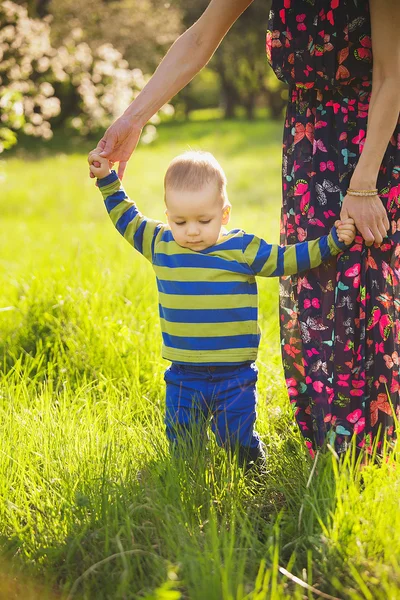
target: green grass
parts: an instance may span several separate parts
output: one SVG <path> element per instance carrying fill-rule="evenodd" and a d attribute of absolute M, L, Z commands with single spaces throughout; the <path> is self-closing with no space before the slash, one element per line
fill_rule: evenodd
<path fill-rule="evenodd" d="M 280 363 L 277 303 L 278 281 L 260 281 L 260 302 L 263 339 L 259 359 L 259 415 L 257 426 L 268 448 L 268 476 L 259 484 L 230 464 L 211 438 L 208 448 L 198 448 L 188 460 L 170 457 L 163 427 L 165 361 L 161 360 L 155 284 L 151 267 L 124 242 L 110 224 L 98 192 L 87 175 L 85 156 L 91 145 L 59 137 L 49 145 L 19 149 L 0 163 L 2 194 L 0 252 L 0 494 L 1 600 L 51 598 L 179 600 L 250 600 L 320 598 L 319 592 L 343 599 L 400 599 L 400 467 L 397 454 L 381 464 L 370 464 L 361 471 L 348 459 L 340 466 L 332 454 L 319 455 L 315 469 L 307 456 L 287 402 Z M 190 147 L 213 151 L 227 172 L 233 224 L 278 242 L 280 199 L 280 150 L 281 126 L 262 121 L 252 123 L 213 121 L 162 125 L 156 144 L 138 149 L 130 163 L 124 185 L 146 214 L 163 218 L 162 179 L 170 158 Z M 317 590 L 303 588 L 293 576 Z"/>

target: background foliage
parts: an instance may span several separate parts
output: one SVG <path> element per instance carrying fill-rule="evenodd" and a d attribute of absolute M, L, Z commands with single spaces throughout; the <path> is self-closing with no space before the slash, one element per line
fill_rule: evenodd
<path fill-rule="evenodd" d="M 0 102 L 1 111 L 0 151 L 11 147 L 21 134 L 50 139 L 55 129 L 73 130 L 83 136 L 100 133 L 123 111 L 140 91 L 173 41 L 196 21 L 208 4 L 208 0 L 176 0 L 169 2 L 158 0 L 87 0 L 83 3 L 70 0 L 60 2 L 45 0 L 32 0 L 28 2 L 5 0 L 0 5 Z M 142 140 L 150 143 L 156 135 L 155 127 L 163 116 L 186 119 L 193 110 L 201 108 L 220 108 L 225 118 L 233 118 L 241 108 L 251 120 L 257 106 L 269 106 L 271 117 L 281 117 L 285 95 L 284 87 L 277 82 L 267 66 L 264 49 L 269 5 L 259 0 L 255 0 L 232 28 L 208 65 L 190 84 L 153 118 Z"/>

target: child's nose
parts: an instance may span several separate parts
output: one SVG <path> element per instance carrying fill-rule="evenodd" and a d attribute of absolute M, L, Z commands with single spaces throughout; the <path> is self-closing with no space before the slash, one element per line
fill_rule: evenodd
<path fill-rule="evenodd" d="M 187 230 L 187 234 L 190 236 L 194 236 L 198 235 L 199 231 L 197 224 L 189 224 Z"/>

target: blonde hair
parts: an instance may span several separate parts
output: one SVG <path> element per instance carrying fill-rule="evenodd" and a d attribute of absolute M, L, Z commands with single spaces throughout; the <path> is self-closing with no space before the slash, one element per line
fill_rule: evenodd
<path fill-rule="evenodd" d="M 202 151 L 188 151 L 178 156 L 171 161 L 164 178 L 164 189 L 172 188 L 178 191 L 186 190 L 197 191 L 208 183 L 215 182 L 225 204 L 230 204 L 228 200 L 226 190 L 227 180 L 224 172 L 221 166 L 216 159 L 211 153 Z"/>

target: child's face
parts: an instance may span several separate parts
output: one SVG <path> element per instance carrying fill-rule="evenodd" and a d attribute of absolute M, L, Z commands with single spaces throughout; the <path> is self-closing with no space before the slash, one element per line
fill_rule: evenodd
<path fill-rule="evenodd" d="M 166 189 L 166 215 L 175 241 L 181 246 L 196 251 L 203 250 L 215 244 L 220 236 L 222 227 L 228 223 L 230 214 L 230 205 L 224 205 L 224 201 L 215 183 L 209 183 L 200 190 L 196 191 L 181 190 L 177 191 L 172 188 Z"/>

